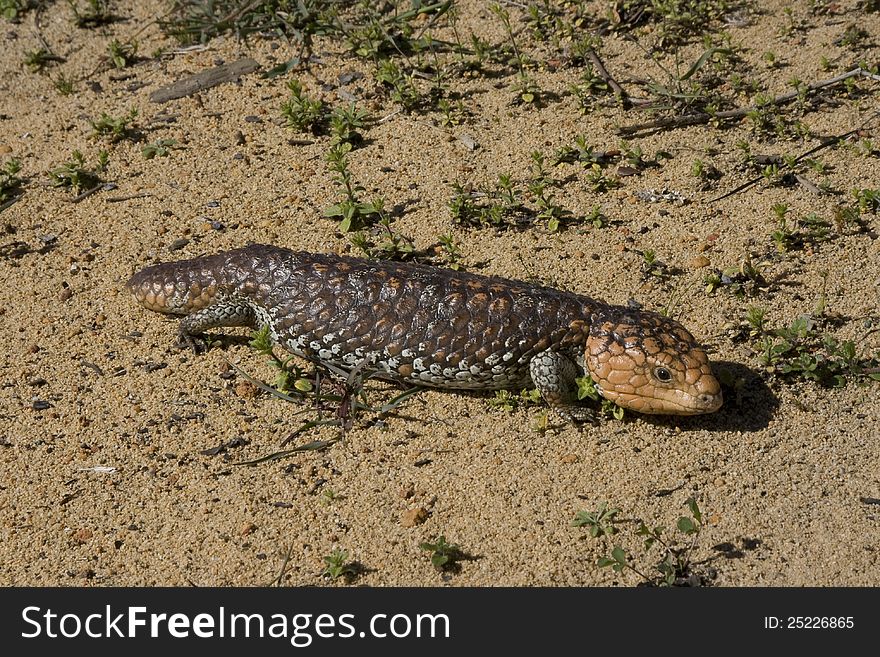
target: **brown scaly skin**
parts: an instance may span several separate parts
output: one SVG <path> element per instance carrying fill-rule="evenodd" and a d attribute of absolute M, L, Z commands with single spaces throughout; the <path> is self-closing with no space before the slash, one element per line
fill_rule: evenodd
<path fill-rule="evenodd" d="M 190 260 L 155 265 L 136 273 L 126 285 L 136 300 L 150 310 L 181 315 L 180 341 L 197 347 L 200 333 L 219 326 L 269 326 L 272 341 L 312 361 L 351 370 L 365 361 L 380 377 L 411 384 L 453 389 L 488 390 L 536 385 L 550 405 L 568 420 L 590 419 L 589 410 L 576 403 L 574 379 L 586 369 L 604 397 L 639 413 L 691 415 L 716 411 L 723 401 L 705 352 L 682 325 L 655 313 L 611 305 L 581 295 L 515 281 L 414 264 L 385 262 L 300 252 L 262 244 Z"/>

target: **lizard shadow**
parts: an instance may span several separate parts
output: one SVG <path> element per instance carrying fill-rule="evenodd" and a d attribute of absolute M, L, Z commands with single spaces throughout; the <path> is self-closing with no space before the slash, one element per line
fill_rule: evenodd
<path fill-rule="evenodd" d="M 683 416 L 673 416 L 675 423 L 685 429 L 706 429 L 712 431 L 744 431 L 749 432 L 760 431 L 768 426 L 780 404 L 778 397 L 771 391 L 759 373 L 739 363 L 728 361 L 713 361 L 713 369 L 721 382 L 724 403 L 717 412 L 705 415 Z M 647 421 L 658 425 L 669 423 L 669 416 L 642 416 Z"/>

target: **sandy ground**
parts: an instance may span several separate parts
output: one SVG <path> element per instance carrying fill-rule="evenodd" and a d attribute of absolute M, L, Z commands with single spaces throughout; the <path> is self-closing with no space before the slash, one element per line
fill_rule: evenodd
<path fill-rule="evenodd" d="M 439 112 L 405 113 L 375 87 L 371 64 L 347 54 L 344 44 L 318 39 L 310 71 L 296 74 L 311 95 L 339 106 L 339 74 L 357 70 L 367 75 L 343 86 L 375 120 L 350 158 L 355 179 L 397 211 L 393 226 L 425 250 L 451 232 L 470 271 L 541 281 L 614 301 L 672 310 L 711 349 L 713 361 L 743 383 L 716 415 L 691 418 L 628 417 L 579 428 L 555 423 L 544 433 L 533 428 L 543 408 L 493 409 L 485 396 L 423 392 L 382 422 L 362 422 L 333 447 L 251 467 L 235 464 L 272 453 L 301 420 L 296 408 L 230 378 L 227 360 L 264 379 L 273 374 L 265 359 L 240 342 L 227 342 L 198 357 L 174 349 L 175 323 L 137 307 L 121 287 L 144 264 L 206 254 L 256 241 L 323 252 L 350 252 L 348 241 L 321 212 L 340 198 L 324 160 L 330 138 L 296 133 L 279 121 L 289 75 L 267 80 L 255 75 L 162 105 L 149 102 L 150 92 L 194 72 L 248 55 L 267 69 L 295 54 L 282 40 L 216 38 L 204 49 L 182 53 L 148 21 L 166 9 L 159 1 L 119 11 L 124 20 L 99 29 L 74 29 L 68 5 L 58 2 L 16 24 L 0 21 L 0 162 L 20 158 L 25 192 L 0 218 L 0 585 L 253 585 L 270 583 L 281 571 L 284 585 L 323 585 L 324 556 L 341 547 L 362 570 L 352 583 L 367 585 L 636 585 L 638 576 L 595 567 L 611 547 L 572 524 L 576 512 L 607 502 L 621 510 L 619 542 L 647 572 L 660 553 L 644 554 L 635 521 L 664 526 L 670 539 L 691 495 L 705 512 L 705 527 L 692 554 L 703 583 L 718 585 L 880 585 L 880 397 L 876 383 L 829 389 L 767 375 L 750 342 L 736 338 L 748 307 L 763 306 L 774 328 L 815 309 L 825 283 L 826 310 L 843 318 L 832 334 L 876 351 L 879 343 L 880 246 L 877 217 L 866 212 L 864 229 L 780 255 L 770 237 L 775 227 L 771 205 L 786 202 L 793 218 L 814 211 L 827 219 L 855 187 L 880 187 L 879 160 L 842 145 L 818 153 L 828 172 L 806 175 L 844 193 L 838 196 L 761 183 L 714 204 L 709 201 L 755 175 L 739 166 L 738 140 L 749 139 L 754 154 L 800 154 L 819 144 L 816 138 L 782 141 L 754 135 L 745 121 L 723 129 L 700 125 L 633 139 L 649 158 L 664 150 L 673 157 L 603 193 L 592 192 L 578 163 L 554 166 L 557 203 L 581 216 L 598 204 L 611 223 L 601 228 L 572 226 L 554 235 L 539 223 L 526 230 L 475 230 L 454 226 L 448 207 L 454 181 L 485 186 L 507 171 L 524 184 L 535 149 L 550 155 L 582 133 L 599 151 L 620 147 L 613 127 L 649 120 L 649 114 L 605 103 L 584 114 L 569 91 L 583 69 L 555 64 L 561 52 L 520 34 L 521 45 L 541 66 L 532 76 L 551 97 L 542 108 L 511 105 L 513 74 L 451 80 L 469 114 L 461 124 L 443 128 Z M 835 3 L 829 13 L 811 13 L 808 4 L 773 2 L 731 18 L 725 28 L 751 76 L 771 95 L 786 92 L 793 77 L 808 82 L 830 78 L 864 60 L 877 63 L 880 15 L 860 12 L 854 2 Z M 864 126 L 863 137 L 875 135 L 878 83 L 862 79 L 859 95 L 840 94 L 801 117 L 815 135 L 835 135 Z M 79 148 L 91 164 L 103 147 L 110 155 L 104 178 L 117 186 L 74 203 L 72 191 L 48 186 L 48 172 Z M 707 271 L 737 265 L 749 252 L 767 261 L 765 276 L 775 284 L 752 299 L 703 289 Z M 666 82 L 666 74 L 630 41 L 608 34 L 600 51 L 611 74 L 638 94 L 635 78 Z M 459 2 L 459 30 L 502 43 L 504 31 L 482 2 Z M 137 108 L 138 135 L 114 144 L 93 136 L 89 120 Z M 126 70 L 94 71 L 110 40 L 136 34 L 142 60 Z M 470 555 L 457 572 L 437 572 L 419 545 L 441 534 Z M 23 68 L 25 53 L 40 47 L 40 35 L 66 60 L 40 75 Z M 678 273 L 665 281 L 643 274 L 641 251 L 649 249 Z M 724 177 L 704 189 L 690 171 L 696 157 L 719 168 Z M 689 202 L 646 203 L 636 193 L 649 188 L 679 191 Z M 169 156 L 146 160 L 140 147 L 161 138 L 179 141 Z M 59 95 L 51 80 L 60 73 L 80 79 L 73 94 Z M 857 46 L 838 43 L 853 22 L 868 32 Z M 704 51 L 697 42 L 679 52 L 684 69 Z M 325 428 L 299 440 L 334 438 L 335 430 Z M 212 455 L 204 452 L 236 439 L 241 444 Z M 422 524 L 408 522 L 419 507 L 428 513 Z M 369 388 L 378 400 L 389 393 L 379 385 Z M 650 28 L 639 28 L 640 42 L 650 43 Z M 473 151 L 457 138 L 463 134 L 477 143 Z"/>

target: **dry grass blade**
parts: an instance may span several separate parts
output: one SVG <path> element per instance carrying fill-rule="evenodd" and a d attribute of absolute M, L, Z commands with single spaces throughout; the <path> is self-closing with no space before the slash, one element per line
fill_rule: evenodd
<path fill-rule="evenodd" d="M 305 403 L 305 397 L 302 395 L 295 397 L 288 395 L 265 383 L 251 376 L 243 370 L 228 360 L 228 364 L 241 376 L 258 388 L 280 399 L 296 404 L 301 405 Z M 305 409 L 302 411 L 298 411 L 296 414 L 304 412 L 309 409 Z"/>
<path fill-rule="evenodd" d="M 276 452 L 251 460 L 234 463 L 239 466 L 247 465 L 251 466 L 266 462 L 282 459 L 297 453 L 311 451 L 319 451 L 328 448 L 340 440 L 340 438 L 314 441 L 286 450 Z M 323 424 L 338 424 L 337 420 L 324 420 L 322 421 L 315 421 L 309 424 L 316 426 Z"/>

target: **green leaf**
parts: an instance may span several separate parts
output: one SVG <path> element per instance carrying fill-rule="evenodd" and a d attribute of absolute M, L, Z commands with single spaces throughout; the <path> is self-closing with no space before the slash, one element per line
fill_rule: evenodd
<path fill-rule="evenodd" d="M 693 521 L 689 518 L 683 516 L 678 519 L 677 526 L 679 530 L 686 534 L 692 534 L 696 531 L 696 527 Z"/>
<path fill-rule="evenodd" d="M 626 565 L 627 558 L 625 550 L 619 546 L 615 546 L 612 551 L 611 555 L 614 560 L 615 561 L 622 566 Z"/>
<path fill-rule="evenodd" d="M 261 74 L 261 77 L 265 79 L 276 77 L 288 73 L 299 65 L 301 61 L 299 57 L 293 57 L 293 58 L 276 66 Z"/>
<path fill-rule="evenodd" d="M 694 497 L 690 497 L 686 502 L 693 516 L 698 523 L 702 523 L 702 514 L 696 501 Z"/>
<path fill-rule="evenodd" d="M 686 81 L 702 68 L 705 64 L 714 54 L 719 53 L 727 55 L 731 54 L 732 51 L 728 49 L 715 47 L 716 48 L 711 48 L 705 51 L 700 57 L 680 79 L 682 81 Z"/>
<path fill-rule="evenodd" d="M 295 389 L 301 392 L 311 392 L 313 389 L 313 384 L 309 380 L 300 378 L 296 380 L 294 384 Z"/>

